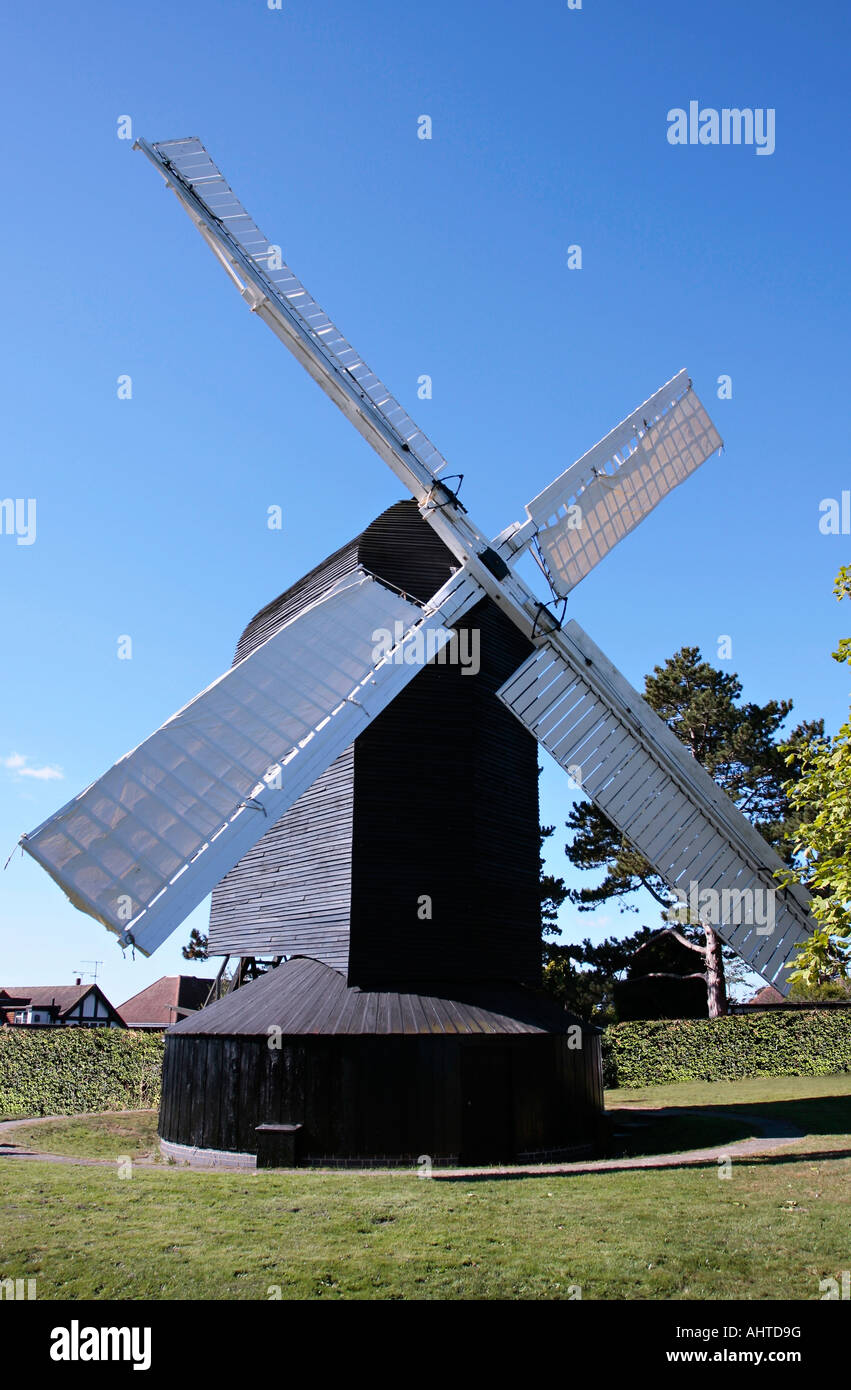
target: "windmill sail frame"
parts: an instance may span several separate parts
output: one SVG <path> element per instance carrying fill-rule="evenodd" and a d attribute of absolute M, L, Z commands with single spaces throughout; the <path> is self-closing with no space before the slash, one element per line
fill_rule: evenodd
<path fill-rule="evenodd" d="M 447 627 L 478 601 L 482 592 L 466 576 L 456 575 L 425 608 L 399 595 L 361 569 L 293 619 L 203 691 L 89 787 L 21 840 L 22 848 L 58 882 L 73 903 L 144 954 L 151 954 L 240 858 L 422 669 L 421 652 L 445 646 L 452 636 Z M 399 644 L 376 660 L 376 632 L 397 626 L 403 635 Z"/>
<path fill-rule="evenodd" d="M 535 527 L 537 542 L 545 558 L 553 586 L 563 598 L 674 489 L 722 447 L 722 441 L 684 369 L 539 494 L 525 509 Z"/>
<path fill-rule="evenodd" d="M 574 620 L 555 637 L 548 638 L 496 694 L 683 900 L 700 901 L 700 894 L 717 894 L 720 901 L 736 902 L 745 920 L 711 921 L 719 934 L 763 976 L 774 982 L 792 950 L 802 944 L 810 930 L 807 894 L 796 885 L 781 891 L 775 873 L 785 868 L 780 857 L 588 636 Z M 759 921 L 750 910 L 758 891 L 773 910 Z"/>

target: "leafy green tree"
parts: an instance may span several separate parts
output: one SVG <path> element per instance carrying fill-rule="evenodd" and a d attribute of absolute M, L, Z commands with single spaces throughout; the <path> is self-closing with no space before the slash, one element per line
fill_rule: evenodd
<path fill-rule="evenodd" d="M 799 979 L 793 983 L 789 992 L 789 999 L 798 1002 L 839 1001 L 851 1001 L 851 980 L 847 977 L 843 979 L 837 978 L 814 984 L 808 984 L 803 980 Z"/>
<path fill-rule="evenodd" d="M 683 647 L 645 679 L 645 699 L 768 841 L 789 861 L 791 854 L 784 832 L 801 814 L 789 801 L 789 765 L 793 766 L 793 782 L 800 774 L 801 760 L 813 739 L 822 735 L 822 723 L 801 723 L 783 746 L 777 735 L 792 709 L 792 701 L 769 701 L 764 705 L 741 701 L 742 686 L 737 674 L 720 671 L 703 660 L 698 647 Z M 675 901 L 663 879 L 594 804 L 586 801 L 573 806 L 566 823 L 573 836 L 565 848 L 569 863 L 581 870 L 605 869 L 600 884 L 568 889 L 567 898 L 582 911 L 591 910 L 615 898 L 622 911 L 638 911 L 625 900 L 643 886 L 667 913 Z M 711 1017 L 727 1012 L 723 944 L 712 926 L 697 922 L 702 934 L 703 944 L 681 932 L 681 941 L 703 955 Z"/>
<path fill-rule="evenodd" d="M 786 794 L 797 818 L 789 834 L 793 863 L 782 881 L 802 883 L 813 896 L 813 913 L 819 925 L 792 963 L 791 983 L 810 990 L 848 979 L 851 962 L 851 776 L 851 711 L 834 740 L 817 731 L 802 750 L 789 748 L 786 761 L 791 765 L 800 763 L 800 774 L 786 784 Z M 838 600 L 851 597 L 851 566 L 843 566 L 836 578 L 833 589 Z M 851 638 L 842 638 L 833 656 L 836 661 L 851 666 Z"/>

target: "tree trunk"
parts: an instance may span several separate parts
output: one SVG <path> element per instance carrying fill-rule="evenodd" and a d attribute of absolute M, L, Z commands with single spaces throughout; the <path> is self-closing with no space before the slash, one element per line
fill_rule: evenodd
<path fill-rule="evenodd" d="M 727 1015 L 727 1005 L 725 975 L 722 954 L 722 942 L 712 927 L 701 923 L 706 938 L 705 959 L 709 1018 L 715 1018 Z"/>

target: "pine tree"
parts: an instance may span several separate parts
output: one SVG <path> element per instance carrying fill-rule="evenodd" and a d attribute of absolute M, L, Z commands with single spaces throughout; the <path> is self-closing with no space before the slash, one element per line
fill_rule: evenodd
<path fill-rule="evenodd" d="M 197 929 L 193 928 L 190 933 L 189 942 L 181 948 L 183 957 L 188 960 L 208 960 L 208 939 L 207 935 L 200 933 Z"/>

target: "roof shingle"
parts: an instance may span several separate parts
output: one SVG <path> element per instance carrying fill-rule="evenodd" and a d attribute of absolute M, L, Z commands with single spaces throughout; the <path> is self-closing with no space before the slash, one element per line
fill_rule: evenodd
<path fill-rule="evenodd" d="M 118 1011 L 129 1027 L 138 1026 L 167 1027 L 178 1021 L 183 1014 L 192 1012 L 204 1006 L 214 983 L 212 978 L 179 975 L 162 977 L 120 1005 Z"/>

